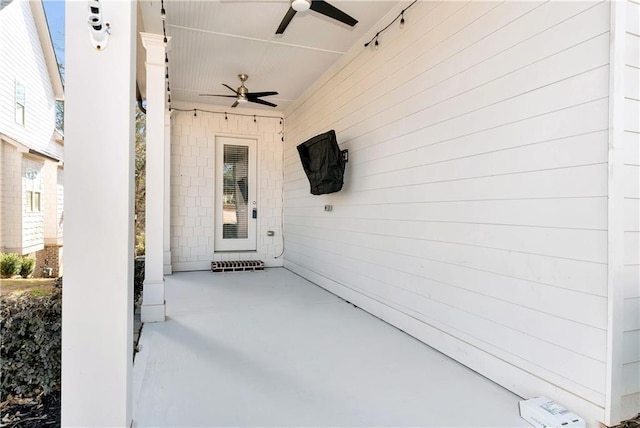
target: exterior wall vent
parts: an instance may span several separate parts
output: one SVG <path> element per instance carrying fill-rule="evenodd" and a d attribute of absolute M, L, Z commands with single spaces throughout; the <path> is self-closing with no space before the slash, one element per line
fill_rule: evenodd
<path fill-rule="evenodd" d="M 214 272 L 230 272 L 249 271 L 264 270 L 264 262 L 259 260 L 249 260 L 245 261 L 215 261 L 211 262 L 211 270 Z"/>

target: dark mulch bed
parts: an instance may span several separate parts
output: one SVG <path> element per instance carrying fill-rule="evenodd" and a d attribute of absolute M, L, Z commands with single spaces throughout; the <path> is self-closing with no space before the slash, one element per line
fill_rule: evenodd
<path fill-rule="evenodd" d="M 41 396 L 36 398 L 17 398 L 11 397 L 0 404 L 0 428 L 28 428 L 51 427 L 61 427 L 61 398 L 59 390 L 45 396 Z"/>
<path fill-rule="evenodd" d="M 614 428 L 640 428 L 640 412 L 636 417 L 627 421 L 626 421 Z"/>

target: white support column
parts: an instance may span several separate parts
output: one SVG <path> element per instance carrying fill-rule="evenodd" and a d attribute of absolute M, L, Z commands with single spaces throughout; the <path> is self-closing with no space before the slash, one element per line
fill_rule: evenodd
<path fill-rule="evenodd" d="M 166 101 L 165 58 L 166 49 L 163 35 L 141 33 L 142 43 L 146 50 L 146 150 L 146 198 L 145 251 L 145 279 L 143 285 L 143 300 L 141 310 L 141 322 L 161 322 L 165 320 L 164 265 L 164 236 L 165 210 L 165 120 Z"/>
<path fill-rule="evenodd" d="M 624 151 L 625 94 L 624 89 L 625 73 L 626 1 L 611 1 L 610 6 L 610 24 L 609 101 L 608 188 L 607 231 L 608 259 L 607 280 L 608 286 L 607 305 L 607 360 L 605 406 L 605 418 L 602 422 L 608 426 L 618 425 L 621 421 L 623 389 L 623 374 L 622 370 L 624 362 L 623 336 L 624 330 L 624 267 L 625 251 L 624 232 L 625 228 L 624 215 L 625 206 L 624 195 L 625 190 Z"/>
<path fill-rule="evenodd" d="M 137 3 L 125 1 L 101 1 L 101 17 L 112 25 L 107 47 L 97 50 L 92 44 L 88 27 L 89 11 L 88 2 L 66 1 L 66 66 L 64 235 L 64 258 L 65 272 L 63 292 L 62 343 L 62 426 L 84 427 L 111 426 L 129 427 L 131 423 L 131 382 L 133 347 L 133 316 L 134 136 L 136 27 Z"/>
<path fill-rule="evenodd" d="M 171 113 L 167 111 L 165 114 L 165 132 L 164 136 L 165 150 L 164 187 L 165 192 L 164 201 L 164 251 L 163 255 L 164 269 L 164 275 L 172 275 L 172 268 L 171 261 L 172 257 L 171 253 L 170 218 L 170 197 L 171 157 Z"/>

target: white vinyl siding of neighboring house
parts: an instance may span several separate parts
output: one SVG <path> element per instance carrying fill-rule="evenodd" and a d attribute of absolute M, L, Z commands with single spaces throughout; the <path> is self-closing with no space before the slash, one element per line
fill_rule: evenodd
<path fill-rule="evenodd" d="M 16 80 L 15 91 L 15 121 L 20 125 L 25 125 L 25 119 L 26 113 L 25 109 L 26 105 L 26 97 L 25 88 L 23 84 L 17 81 Z"/>
<path fill-rule="evenodd" d="M 1 235 L 0 246 L 0 252 L 9 251 L 16 251 L 22 248 L 22 212 L 23 208 L 22 191 L 22 156 L 13 145 L 3 142 L 0 138 L 0 159 L 2 167 L 0 171 L 0 215 L 1 219 L 0 224 Z"/>
<path fill-rule="evenodd" d="M 2 10 L 0 17 L 0 58 L 2 58 L 2 68 L 0 72 L 0 132 L 33 149 L 61 159 L 64 147 L 56 142 L 53 132 L 55 128 L 55 99 L 45 59 L 36 27 L 30 8 L 29 2 L 24 0 L 15 0 Z M 23 85 L 26 96 L 25 117 L 24 126 L 16 121 L 16 83 Z"/>
<path fill-rule="evenodd" d="M 624 293 L 623 335 L 622 402 L 622 411 L 624 416 L 632 416 L 638 413 L 640 408 L 640 3 L 628 0 L 626 4 L 626 24 L 624 82 L 624 130 L 623 145 L 625 177 L 624 204 L 624 252 L 625 256 L 624 265 L 625 284 Z"/>
<path fill-rule="evenodd" d="M 23 208 L 22 221 L 22 249 L 23 253 L 30 253 L 44 249 L 44 215 L 43 210 L 44 206 L 43 177 L 45 163 L 41 159 L 33 158 L 23 158 L 22 181 Z"/>
<path fill-rule="evenodd" d="M 57 234 L 55 235 L 58 244 L 62 244 L 63 234 L 63 228 L 64 220 L 63 222 L 64 204 L 64 170 L 60 167 L 58 167 L 56 177 L 56 226 L 57 226 L 56 230 Z"/>
<path fill-rule="evenodd" d="M 56 139 L 61 137 L 55 132 L 55 114 L 56 96 L 61 97 L 62 89 L 59 74 L 49 75 L 58 72 L 45 18 L 41 3 L 22 0 L 15 0 L 5 6 L 0 14 L 0 56 L 2 63 L 0 70 L 0 141 L 1 147 L 0 167 L 4 170 L 0 187 L 0 210 L 2 217 L 0 250 L 25 254 L 44 249 L 45 237 L 58 245 L 62 244 L 61 229 L 56 228 L 57 217 L 61 217 L 61 206 L 62 182 L 58 180 L 56 171 L 63 157 L 63 145 Z M 37 170 L 37 178 L 31 174 Z"/>
<path fill-rule="evenodd" d="M 45 186 L 44 191 L 46 205 L 43 210 L 44 211 L 45 245 L 62 245 L 62 220 L 63 186 L 62 178 L 63 170 L 52 162 L 47 162 L 44 167 L 43 172 Z"/>
<path fill-rule="evenodd" d="M 606 2 L 419 2 L 405 13 L 406 26 L 401 30 L 394 26 L 381 35 L 378 51 L 357 46 L 287 111 L 287 141 L 285 153 L 285 266 L 404 330 L 522 396 L 548 395 L 591 421 L 604 421 L 607 396 L 607 260 L 608 158 L 610 3 Z M 312 196 L 295 148 L 301 141 L 334 128 L 342 149 L 350 149 L 343 191 L 327 196 Z M 323 212 L 324 204 L 333 204 L 333 212 Z"/>

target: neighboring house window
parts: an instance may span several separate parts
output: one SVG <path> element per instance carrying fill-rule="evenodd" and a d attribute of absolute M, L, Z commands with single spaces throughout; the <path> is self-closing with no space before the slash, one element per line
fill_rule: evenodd
<path fill-rule="evenodd" d="M 21 125 L 25 125 L 25 107 L 26 103 L 25 88 L 20 82 L 16 82 L 15 91 L 15 121 Z"/>
<path fill-rule="evenodd" d="M 25 212 L 41 212 L 41 196 L 40 181 L 38 171 L 29 169 L 26 171 L 27 185 L 25 207 Z"/>
<path fill-rule="evenodd" d="M 27 203 L 27 211 L 30 212 L 40 212 L 41 210 L 41 192 L 30 191 L 26 193 L 28 198 Z"/>

